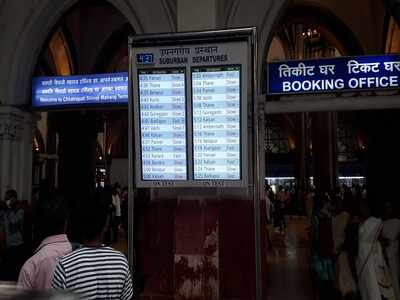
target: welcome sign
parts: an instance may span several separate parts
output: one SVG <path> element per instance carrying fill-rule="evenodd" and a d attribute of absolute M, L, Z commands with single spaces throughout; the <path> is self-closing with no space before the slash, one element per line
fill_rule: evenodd
<path fill-rule="evenodd" d="M 328 59 L 298 60 L 268 63 L 267 73 L 268 95 L 274 95 L 320 93 L 333 93 L 349 91 L 379 90 L 386 89 L 398 89 L 400 82 L 400 55 L 381 55 L 377 56 L 367 56 L 343 57 Z"/>
<path fill-rule="evenodd" d="M 34 77 L 32 81 L 32 107 L 37 108 L 60 108 L 78 106 L 82 106 L 89 107 L 107 105 L 127 105 L 128 101 L 128 72 L 122 72 L 120 73 L 96 74 L 68 76 Z"/>

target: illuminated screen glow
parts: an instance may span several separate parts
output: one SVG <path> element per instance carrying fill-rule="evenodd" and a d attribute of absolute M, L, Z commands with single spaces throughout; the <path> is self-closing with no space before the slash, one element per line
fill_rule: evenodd
<path fill-rule="evenodd" d="M 87 106 L 89 107 L 99 105 L 128 105 L 128 73 L 124 72 L 120 73 L 98 74 L 85 75 L 69 76 L 34 77 L 32 81 L 32 107 L 36 108 L 47 107 Z"/>
<path fill-rule="evenodd" d="M 142 180 L 187 180 L 186 108 L 185 73 L 183 69 L 175 69 L 157 70 L 154 69 L 150 70 L 138 70 L 139 88 L 140 131 L 141 149 Z"/>
<path fill-rule="evenodd" d="M 233 66 L 231 67 L 192 68 L 192 101 L 193 123 L 193 156 L 194 160 L 193 173 L 194 180 L 241 180 L 241 124 L 240 105 L 241 95 L 240 66 Z"/>

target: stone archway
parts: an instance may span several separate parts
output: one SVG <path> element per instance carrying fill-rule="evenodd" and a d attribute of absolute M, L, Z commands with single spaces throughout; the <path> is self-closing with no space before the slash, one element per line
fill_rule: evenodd
<path fill-rule="evenodd" d="M 5 103 L 12 105 L 23 105 L 29 103 L 31 73 L 32 75 L 37 59 L 48 34 L 65 12 L 69 10 L 74 5 L 80 1 L 74 0 L 63 1 L 63 3 L 47 0 L 39 2 L 38 7 L 35 7 L 35 13 L 23 20 L 24 26 L 22 30 L 18 33 L 18 40 L 14 47 L 14 51 L 11 56 L 11 62 L 6 85 L 8 89 L 4 97 Z M 154 19 L 155 27 L 148 20 L 148 10 L 154 10 L 154 3 L 151 8 L 149 3 L 134 7 L 129 0 L 109 0 L 107 1 L 123 14 L 133 28 L 135 32 L 139 34 L 156 31 L 162 28 L 165 31 L 174 31 L 170 19 L 171 13 L 167 11 L 167 7 L 160 5 L 159 14 L 158 18 Z"/>
<path fill-rule="evenodd" d="M 0 44 L 0 64 L 2 68 L 0 75 L 0 132 L 5 128 L 16 128 L 17 132 L 16 138 L 9 138 L 8 134 L 0 134 L 0 193 L 8 187 L 12 187 L 18 190 L 22 199 L 30 199 L 30 194 L 32 182 L 31 176 L 32 162 L 32 137 L 34 125 L 38 117 L 30 112 L 31 79 L 42 48 L 49 34 L 63 15 L 80 1 L 76 0 L 55 1 L 47 0 L 33 1 L 22 7 L 14 1 L 6 0 L 1 3 L 0 12 L 2 23 L 7 25 L 2 32 L 2 37 L 6 42 Z M 175 31 L 176 25 L 174 21 L 175 9 L 171 0 L 159 1 L 152 0 L 133 4 L 132 0 L 108 0 L 128 21 L 137 34 L 166 31 Z"/>
<path fill-rule="evenodd" d="M 248 5 L 247 1 L 241 0 L 235 0 L 229 6 L 222 27 L 227 28 L 250 26 L 256 26 L 258 31 L 258 49 L 259 53 L 258 56 L 260 60 L 263 55 L 261 54 L 266 52 L 273 37 L 273 30 L 275 26 L 281 18 L 290 1 L 286 0 L 278 1 L 254 1 L 253 5 Z M 260 66 L 260 62 L 259 60 L 257 73 L 258 81 L 258 93 L 260 93 L 262 86 L 260 85 L 261 81 L 264 77 L 263 74 L 264 70 Z"/>

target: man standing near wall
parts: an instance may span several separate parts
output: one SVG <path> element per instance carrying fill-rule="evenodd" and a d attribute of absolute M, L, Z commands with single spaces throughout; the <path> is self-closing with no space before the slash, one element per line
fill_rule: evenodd
<path fill-rule="evenodd" d="M 3 263 L 0 269 L 0 280 L 17 281 L 19 271 L 20 270 L 25 258 L 25 251 L 23 235 L 24 211 L 17 199 L 18 199 L 17 192 L 11 189 L 5 193 L 5 200 L 7 207 L 4 213 L 4 223 L 6 238 L 6 250 Z"/>

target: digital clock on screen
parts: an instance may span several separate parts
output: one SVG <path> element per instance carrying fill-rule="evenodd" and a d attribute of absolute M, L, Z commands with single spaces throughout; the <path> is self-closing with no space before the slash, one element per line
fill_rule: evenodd
<path fill-rule="evenodd" d="M 154 55 L 151 53 L 141 53 L 137 54 L 137 63 L 140 64 L 153 64 L 154 62 Z"/>

